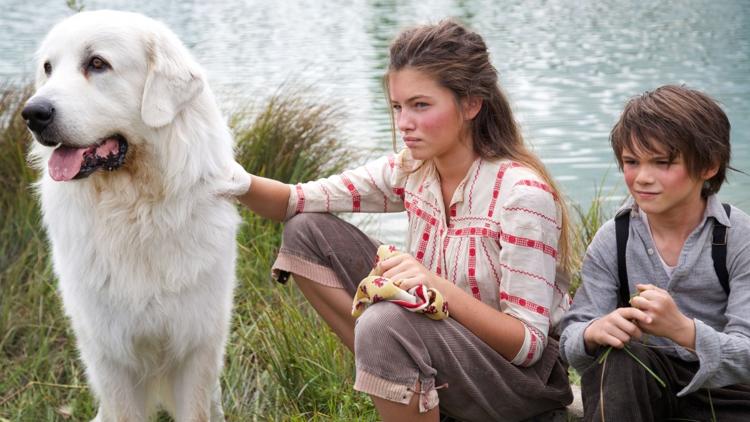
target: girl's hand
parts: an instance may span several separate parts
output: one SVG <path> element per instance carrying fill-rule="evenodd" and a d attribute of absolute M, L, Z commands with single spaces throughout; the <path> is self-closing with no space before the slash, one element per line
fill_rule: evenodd
<path fill-rule="evenodd" d="M 672 297 L 667 291 L 650 284 L 636 284 L 639 294 L 633 297 L 630 302 L 633 307 L 642 311 L 651 318 L 651 322 L 638 322 L 642 331 L 650 334 L 669 338 L 681 346 L 693 349 L 695 345 L 695 326 L 694 321 L 683 314 L 678 308 Z"/>
<path fill-rule="evenodd" d="M 399 287 L 404 290 L 408 290 L 420 284 L 422 284 L 429 288 L 435 288 L 438 280 L 438 276 L 425 268 L 415 257 L 405 253 L 403 253 L 396 256 L 389 258 L 378 263 L 378 268 L 383 276 L 395 281 L 400 281 Z"/>
<path fill-rule="evenodd" d="M 617 348 L 621 348 L 633 338 L 640 339 L 642 334 L 639 324 L 651 323 L 651 317 L 641 310 L 631 307 L 627 308 L 619 308 L 591 323 L 584 332 L 584 340 L 587 351 L 592 355 L 598 346 L 611 346 Z"/>
<path fill-rule="evenodd" d="M 235 161 L 231 161 L 225 168 L 222 175 L 223 176 L 218 182 L 214 188 L 215 191 L 218 195 L 230 198 L 238 197 L 246 193 L 249 189 L 252 181 L 252 176 L 240 164 Z"/>

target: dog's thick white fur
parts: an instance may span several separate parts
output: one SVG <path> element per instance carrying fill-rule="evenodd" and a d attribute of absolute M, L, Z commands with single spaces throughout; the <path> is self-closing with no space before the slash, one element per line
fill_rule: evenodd
<path fill-rule="evenodd" d="M 179 421 L 223 420 L 219 379 L 229 326 L 235 276 L 236 230 L 241 218 L 229 197 L 237 188 L 241 193 L 250 181 L 228 178 L 234 165 L 232 136 L 206 83 L 205 74 L 179 40 L 165 25 L 139 14 L 110 11 L 96 11 L 74 14 L 51 29 L 37 53 L 37 91 L 26 106 L 42 101 L 54 107 L 53 121 L 43 130 L 34 130 L 35 141 L 30 156 L 43 173 L 38 183 L 45 225 L 52 248 L 53 263 L 66 313 L 71 321 L 90 385 L 99 401 L 98 421 L 147 421 L 159 404 Z M 71 180 L 49 165 L 71 162 L 55 156 L 55 143 L 72 151 L 95 150 L 104 143 L 118 151 L 113 136 L 128 143 L 122 166 L 96 170 L 86 177 Z"/>

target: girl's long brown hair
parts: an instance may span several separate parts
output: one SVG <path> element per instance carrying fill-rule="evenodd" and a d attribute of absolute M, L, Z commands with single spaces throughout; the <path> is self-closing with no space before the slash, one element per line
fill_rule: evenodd
<path fill-rule="evenodd" d="M 479 98 L 483 101 L 481 108 L 470 127 L 474 151 L 485 159 L 505 158 L 518 162 L 537 172 L 555 193 L 558 199 L 562 217 L 559 244 L 559 265 L 569 271 L 572 266 L 568 215 L 567 208 L 559 189 L 540 159 L 527 148 L 508 101 L 498 84 L 498 73 L 490 61 L 486 45 L 481 36 L 452 20 L 444 20 L 434 25 L 423 25 L 402 31 L 390 46 L 390 63 L 384 79 L 385 94 L 389 96 L 388 81 L 389 74 L 407 68 L 418 70 L 434 78 L 442 86 L 452 91 L 458 104 L 462 99 Z M 395 146 L 395 125 L 392 114 L 392 128 Z"/>

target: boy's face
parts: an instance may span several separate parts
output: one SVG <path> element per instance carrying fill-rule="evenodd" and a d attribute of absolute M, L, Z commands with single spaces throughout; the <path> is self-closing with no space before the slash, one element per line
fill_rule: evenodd
<path fill-rule="evenodd" d="M 622 152 L 623 173 L 627 187 L 640 208 L 650 216 L 676 216 L 688 210 L 703 206 L 701 191 L 704 181 L 716 174 L 716 169 L 707 171 L 699 178 L 692 177 L 687 170 L 683 158 L 679 155 L 670 162 L 669 155 L 663 151 L 632 151 L 626 148 Z"/>

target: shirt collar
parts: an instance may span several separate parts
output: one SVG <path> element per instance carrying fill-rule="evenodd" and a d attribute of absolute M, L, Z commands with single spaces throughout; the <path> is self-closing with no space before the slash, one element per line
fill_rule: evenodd
<path fill-rule="evenodd" d="M 442 194 L 440 181 L 438 173 L 434 164 L 431 160 L 424 163 L 426 175 L 423 185 L 425 189 L 429 191 L 435 198 L 442 198 Z M 477 168 L 483 160 L 481 157 L 477 157 L 472 164 L 457 187 L 452 197 L 457 198 L 456 204 L 464 201 L 464 191 L 471 178 L 477 170 Z M 449 202 L 452 198 L 448 198 Z"/>
<path fill-rule="evenodd" d="M 715 218 L 719 223 L 727 227 L 731 227 L 730 219 L 727 215 L 724 209 L 722 204 L 717 195 L 713 194 L 707 198 L 707 205 L 705 215 L 706 218 L 711 217 Z"/>

